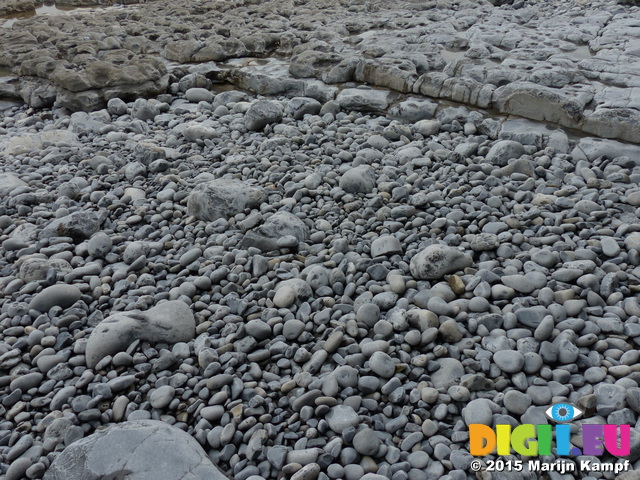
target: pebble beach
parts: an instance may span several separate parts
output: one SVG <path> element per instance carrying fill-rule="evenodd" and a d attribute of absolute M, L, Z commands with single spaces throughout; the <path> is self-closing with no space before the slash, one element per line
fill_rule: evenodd
<path fill-rule="evenodd" d="M 419 480 L 640 479 L 640 9 L 631 2 L 569 0 L 356 2 L 156 1 L 111 5 L 81 2 L 44 7 L 28 2 L 10 2 L 0 19 L 0 477 L 9 480 Z M 565 471 L 541 471 L 519 454 L 475 456 L 470 453 L 469 425 L 554 425 L 546 410 L 562 402 L 581 410 L 581 417 L 571 423 L 571 456 L 552 454 L 532 457 L 544 464 L 569 463 Z M 630 455 L 583 455 L 582 425 L 629 425 Z M 522 469 L 487 468 L 498 460 L 524 462 Z"/>

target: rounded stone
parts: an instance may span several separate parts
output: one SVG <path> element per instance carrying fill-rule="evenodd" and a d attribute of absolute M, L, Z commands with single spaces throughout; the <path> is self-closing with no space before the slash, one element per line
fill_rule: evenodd
<path fill-rule="evenodd" d="M 516 373 L 521 371 L 523 367 L 524 363 L 524 357 L 520 352 L 511 350 L 502 350 L 494 353 L 493 359 L 496 365 L 502 370 L 506 373 Z"/>
<path fill-rule="evenodd" d="M 150 403 L 153 408 L 162 409 L 169 405 L 173 399 L 175 394 L 175 389 L 169 385 L 165 385 L 158 388 L 152 392 L 149 399 Z"/>
<path fill-rule="evenodd" d="M 289 286 L 284 286 L 276 291 L 273 301 L 276 306 L 280 308 L 287 308 L 291 306 L 295 302 L 296 296 L 295 292 L 293 288 Z"/>
<path fill-rule="evenodd" d="M 61 454 L 57 456 L 44 476 L 44 480 L 97 480 L 107 478 L 121 478 L 122 472 L 131 478 L 162 478 L 180 480 L 187 480 L 195 478 L 206 478 L 212 480 L 228 480 L 211 461 L 196 439 L 182 430 L 159 421 L 151 420 L 140 420 L 111 425 L 98 431 L 90 436 L 72 443 Z"/>
<path fill-rule="evenodd" d="M 355 410 L 351 406 L 343 405 L 337 405 L 332 407 L 326 417 L 327 422 L 332 430 L 336 433 L 340 435 L 342 434 L 344 430 L 350 427 L 356 427 L 359 422 L 358 416 Z"/>
<path fill-rule="evenodd" d="M 189 89 L 185 93 L 185 98 L 190 102 L 197 103 L 201 101 L 207 102 L 211 102 L 213 99 L 213 93 L 205 88 L 194 87 Z"/>
<path fill-rule="evenodd" d="M 75 285 L 54 285 L 46 288 L 36 295 L 31 301 L 28 308 L 42 312 L 47 312 L 54 306 L 58 306 L 62 308 L 68 308 L 80 299 L 82 295 L 80 290 Z"/>
<path fill-rule="evenodd" d="M 88 252 L 92 257 L 97 258 L 103 258 L 111 251 L 112 245 L 112 240 L 106 233 L 102 232 L 98 232 L 91 237 L 88 242 L 87 247 Z"/>
<path fill-rule="evenodd" d="M 362 455 L 373 456 L 378 452 L 381 442 L 373 430 L 369 428 L 366 428 L 358 432 L 357 432 L 353 439 L 353 446 L 356 451 Z"/>
<path fill-rule="evenodd" d="M 510 390 L 504 395 L 503 403 L 505 407 L 511 414 L 521 415 L 526 412 L 531 405 L 531 401 L 530 397 L 523 393 L 519 391 L 515 390 Z"/>
<path fill-rule="evenodd" d="M 383 378 L 390 378 L 394 375 L 395 371 L 395 364 L 392 358 L 387 354 L 383 352 L 377 351 L 371 355 L 369 361 L 369 365 L 372 371 L 377 375 Z"/>

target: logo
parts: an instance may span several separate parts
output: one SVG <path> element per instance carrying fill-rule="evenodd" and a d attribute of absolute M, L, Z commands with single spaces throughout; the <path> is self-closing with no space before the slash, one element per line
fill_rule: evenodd
<path fill-rule="evenodd" d="M 575 406 L 565 403 L 559 403 L 548 408 L 545 413 L 548 418 L 557 423 L 555 426 L 547 424 L 543 425 L 523 424 L 512 429 L 512 425 L 496 425 L 495 430 L 484 424 L 469 424 L 470 452 L 472 456 L 484 456 L 496 453 L 502 456 L 512 455 L 512 451 L 525 456 L 545 456 L 555 454 L 560 457 L 587 455 L 599 457 L 607 453 L 621 458 L 630 455 L 630 425 L 581 424 L 582 449 L 571 445 L 571 425 L 567 423 L 580 418 L 584 412 Z"/>
<path fill-rule="evenodd" d="M 569 404 L 564 403 L 560 403 L 553 406 L 549 407 L 545 413 L 549 419 L 553 420 L 560 423 L 572 421 L 580 417 L 584 412 L 577 408 Z"/>

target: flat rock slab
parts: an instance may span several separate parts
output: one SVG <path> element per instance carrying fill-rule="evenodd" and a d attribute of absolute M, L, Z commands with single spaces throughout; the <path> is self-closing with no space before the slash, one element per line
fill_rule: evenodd
<path fill-rule="evenodd" d="M 369 111 L 385 110 L 389 104 L 388 97 L 390 92 L 382 90 L 351 88 L 343 90 L 339 93 L 336 99 L 341 108 L 348 110 Z"/>
<path fill-rule="evenodd" d="M 158 305 L 145 312 L 136 311 L 115 313 L 102 321 L 91 334 L 87 343 L 86 352 L 87 367 L 93 368 L 105 357 L 124 350 L 134 341 L 138 339 L 152 343 L 161 342 L 171 344 L 179 342 L 187 342 L 193 339 L 195 335 L 195 318 L 190 308 L 184 303 L 180 301 L 170 301 Z"/>
<path fill-rule="evenodd" d="M 159 421 L 149 420 L 127 422 L 110 426 L 74 443 L 65 449 L 55 460 L 44 476 L 44 480 L 97 480 L 108 479 L 147 480 L 167 479 L 178 480 L 227 480 L 226 476 L 220 472 L 210 460 L 198 442 L 184 431 Z"/>
<path fill-rule="evenodd" d="M 65 146 L 63 145 L 77 146 L 80 144 L 76 134 L 67 130 L 51 130 L 41 132 L 37 134 L 30 134 L 12 137 L 3 144 L 4 154 L 9 155 L 17 155 L 27 153 L 34 150 L 39 150 L 43 149 L 45 144 L 52 144 L 56 146 Z"/>

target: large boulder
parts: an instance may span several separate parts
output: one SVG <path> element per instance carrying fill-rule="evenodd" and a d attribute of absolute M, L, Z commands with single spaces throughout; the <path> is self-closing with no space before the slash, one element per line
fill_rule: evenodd
<path fill-rule="evenodd" d="M 510 160 L 517 159 L 521 157 L 525 153 L 525 149 L 521 143 L 511 140 L 503 140 L 494 144 L 488 153 L 486 159 L 488 162 L 498 166 L 504 167 L 508 164 Z"/>
<path fill-rule="evenodd" d="M 25 283 L 41 281 L 45 279 L 49 271 L 53 270 L 57 273 L 61 273 L 65 274 L 73 271 L 71 266 L 65 259 L 29 257 L 25 258 L 24 257 L 20 259 L 21 263 L 19 273 L 20 279 Z"/>
<path fill-rule="evenodd" d="M 276 102 L 265 100 L 259 100 L 251 105 L 247 111 L 245 117 L 245 125 L 248 130 L 253 131 L 258 131 L 263 129 L 269 124 L 280 122 L 282 118 L 283 114 L 281 107 Z"/>
<path fill-rule="evenodd" d="M 0 15 L 4 16 L 31 11 L 35 10 L 35 0 L 4 0 L 0 5 Z"/>
<path fill-rule="evenodd" d="M 0 198 L 7 196 L 12 191 L 20 187 L 24 187 L 28 186 L 28 184 L 12 173 L 2 173 L 0 176 Z"/>
<path fill-rule="evenodd" d="M 233 179 L 217 179 L 197 185 L 189 196 L 187 206 L 188 214 L 205 221 L 214 221 L 221 218 L 227 219 L 234 216 L 248 208 L 259 206 L 267 197 L 261 188 Z"/>
<path fill-rule="evenodd" d="M 76 242 L 80 242 L 89 238 L 99 230 L 104 220 L 104 215 L 95 212 L 85 211 L 79 211 L 54 220 L 47 225 L 40 233 L 40 238 L 61 237 L 70 237 Z"/>
<path fill-rule="evenodd" d="M 294 247 L 299 243 L 305 241 L 308 235 L 308 228 L 300 218 L 288 212 L 283 211 L 279 211 L 268 218 L 261 226 L 246 234 L 241 244 L 242 248 L 256 247 L 265 252 L 271 251 L 276 249 L 280 246 Z"/>
<path fill-rule="evenodd" d="M 343 60 L 343 56 L 333 52 L 327 52 L 315 50 L 305 50 L 292 56 L 290 63 L 289 71 L 294 77 L 303 78 L 321 78 L 323 74 L 331 70 Z"/>
<path fill-rule="evenodd" d="M 180 480 L 229 480 L 211 461 L 199 443 L 187 433 L 177 428 L 156 420 L 140 420 L 107 426 L 88 437 L 77 441 L 70 445 L 56 458 L 44 476 L 44 480 L 102 480 L 106 479 L 147 480 L 163 479 Z"/>
<path fill-rule="evenodd" d="M 316 99 L 305 97 L 295 97 L 290 100 L 285 109 L 286 112 L 290 114 L 295 120 L 303 119 L 305 114 L 315 115 L 319 113 L 322 107 L 322 105 Z"/>
<path fill-rule="evenodd" d="M 346 193 L 370 193 L 376 187 L 376 177 L 374 169 L 370 166 L 366 165 L 361 165 L 345 172 L 339 180 L 339 185 Z"/>
<path fill-rule="evenodd" d="M 118 312 L 108 317 L 98 324 L 89 337 L 86 348 L 86 363 L 89 368 L 93 368 L 105 357 L 125 350 L 134 340 L 146 341 L 153 344 L 158 343 L 164 343 L 171 344 L 179 342 L 188 342 L 194 338 L 196 325 L 194 316 L 190 308 L 184 303 L 180 301 L 169 301 L 157 305 L 146 312 L 136 311 Z"/>
<path fill-rule="evenodd" d="M 157 105 L 144 99 L 139 98 L 135 101 L 132 108 L 131 113 L 132 117 L 143 121 L 152 120 L 161 113 Z"/>
<path fill-rule="evenodd" d="M 428 120 L 434 117 L 438 105 L 437 103 L 427 99 L 422 99 L 413 97 L 409 97 L 408 99 L 393 106 L 389 111 L 389 116 L 394 119 L 409 123 L 415 123 L 422 120 Z"/>
<path fill-rule="evenodd" d="M 104 108 L 108 100 L 118 97 L 128 99 L 147 97 L 163 93 L 167 90 L 169 78 L 166 67 L 160 59 L 149 55 L 124 54 L 113 52 L 111 57 L 107 56 L 102 59 L 91 58 L 87 59 L 81 64 L 71 65 L 66 62 L 58 62 L 48 79 L 56 88 L 56 104 L 74 111 L 82 110 L 89 111 Z"/>
<path fill-rule="evenodd" d="M 36 295 L 31 301 L 29 305 L 29 309 L 41 312 L 48 312 L 52 307 L 57 306 L 64 308 L 68 308 L 76 302 L 81 299 L 82 293 L 76 286 L 72 285 L 59 284 L 47 287 Z"/>
<path fill-rule="evenodd" d="M 69 130 L 77 134 L 99 133 L 111 120 L 110 113 L 106 110 L 89 113 L 85 112 L 76 112 L 71 115 L 69 125 Z"/>
<path fill-rule="evenodd" d="M 508 84 L 496 89 L 492 98 L 494 108 L 501 113 L 517 115 L 534 120 L 556 123 L 562 126 L 575 128 L 579 126 L 584 117 L 585 106 L 594 98 L 588 92 L 580 95 L 575 95 L 565 89 L 552 88 L 526 81 L 520 81 Z"/>
<path fill-rule="evenodd" d="M 473 262 L 472 258 L 455 248 L 444 245 L 436 244 L 427 247 L 412 258 L 410 264 L 410 269 L 411 273 L 416 279 L 425 280 L 436 280 L 444 277 L 444 275 L 462 270 L 467 267 L 471 266 Z"/>

